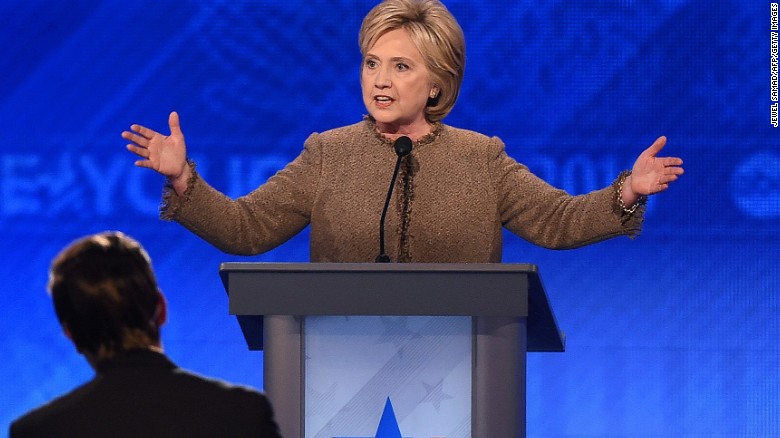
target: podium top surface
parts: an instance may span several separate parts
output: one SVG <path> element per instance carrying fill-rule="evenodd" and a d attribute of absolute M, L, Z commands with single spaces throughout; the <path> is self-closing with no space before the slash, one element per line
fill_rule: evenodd
<path fill-rule="evenodd" d="M 220 275 L 229 297 L 229 312 L 240 317 L 270 315 L 414 315 L 439 316 L 527 317 L 528 351 L 564 351 L 563 335 L 559 330 L 536 266 L 531 264 L 454 264 L 388 263 L 222 263 L 220 267 Z"/>
<path fill-rule="evenodd" d="M 345 271 L 358 272 L 516 272 L 538 273 L 538 268 L 535 264 L 513 263 L 385 263 L 286 263 L 264 262 L 227 262 L 220 265 L 220 273 L 239 272 L 276 271 L 299 272 L 341 272 Z"/>

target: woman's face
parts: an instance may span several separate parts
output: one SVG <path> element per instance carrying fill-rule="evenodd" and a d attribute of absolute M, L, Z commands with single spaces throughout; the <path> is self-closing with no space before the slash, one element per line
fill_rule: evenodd
<path fill-rule="evenodd" d="M 361 84 L 364 103 L 369 113 L 375 120 L 380 132 L 391 134 L 406 134 L 417 138 L 430 132 L 430 127 L 425 118 L 424 110 L 433 90 L 430 73 L 426 66 L 422 56 L 404 29 L 397 29 L 388 32 L 381 36 L 365 55 L 361 70 Z"/>

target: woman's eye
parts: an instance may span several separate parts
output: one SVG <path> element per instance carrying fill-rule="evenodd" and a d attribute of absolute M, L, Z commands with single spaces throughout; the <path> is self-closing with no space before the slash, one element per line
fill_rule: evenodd
<path fill-rule="evenodd" d="M 366 60 L 365 64 L 366 66 L 367 67 L 371 69 L 375 68 L 377 65 L 376 61 L 374 60 Z"/>
<path fill-rule="evenodd" d="M 405 71 L 409 69 L 409 66 L 406 64 L 402 63 L 398 63 L 396 66 L 397 70 L 401 71 Z"/>

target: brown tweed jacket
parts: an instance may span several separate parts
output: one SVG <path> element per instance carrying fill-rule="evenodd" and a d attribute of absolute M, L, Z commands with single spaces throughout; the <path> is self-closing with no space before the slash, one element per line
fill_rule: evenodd
<path fill-rule="evenodd" d="M 620 235 L 635 236 L 640 232 L 645 206 L 630 215 L 623 213 L 617 202 L 616 184 L 584 195 L 572 196 L 549 185 L 506 154 L 503 141 L 474 132 L 438 124 L 432 133 L 415 143 L 412 153 L 404 159 L 387 216 L 385 229 L 386 251 L 394 262 L 500 262 L 502 254 L 502 227 L 535 244 L 554 249 L 574 248 Z M 396 158 L 391 142 L 377 133 L 371 120 L 367 119 L 353 125 L 313 134 L 307 139 L 300 155 L 265 183 L 247 195 L 233 200 L 213 189 L 195 171 L 182 197 L 166 186 L 161 214 L 165 220 L 175 220 L 224 252 L 244 255 L 257 254 L 273 249 L 310 225 L 310 258 L 312 262 L 373 262 L 378 253 L 379 220 Z"/>

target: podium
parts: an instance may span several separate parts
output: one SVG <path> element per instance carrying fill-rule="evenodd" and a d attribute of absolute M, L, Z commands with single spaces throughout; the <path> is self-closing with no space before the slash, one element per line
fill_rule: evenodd
<path fill-rule="evenodd" d="M 219 271 L 229 298 L 229 311 L 236 316 L 250 350 L 264 350 L 264 389 L 272 404 L 283 436 L 290 438 L 472 437 L 477 438 L 525 437 L 526 352 L 564 352 L 564 337 L 558 326 L 535 265 L 525 264 L 222 263 Z"/>

